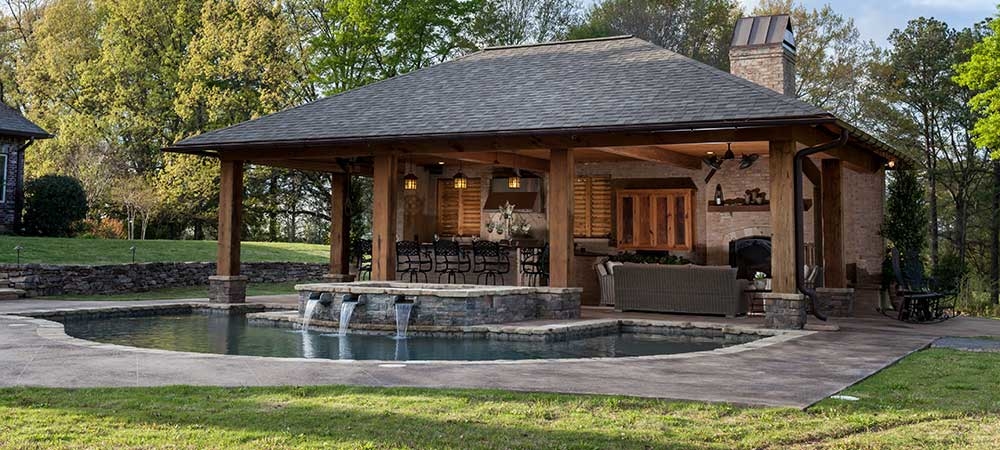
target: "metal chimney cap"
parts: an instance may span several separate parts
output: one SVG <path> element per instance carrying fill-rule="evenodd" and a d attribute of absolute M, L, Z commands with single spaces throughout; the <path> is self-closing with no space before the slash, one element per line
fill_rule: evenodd
<path fill-rule="evenodd" d="M 738 20 L 735 27 L 731 47 L 735 48 L 743 47 L 782 45 L 794 53 L 796 49 L 790 15 L 786 14 L 781 15 L 746 17 Z"/>

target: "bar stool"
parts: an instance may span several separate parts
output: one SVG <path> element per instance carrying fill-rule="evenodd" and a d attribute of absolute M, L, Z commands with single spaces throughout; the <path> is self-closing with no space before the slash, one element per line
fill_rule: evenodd
<path fill-rule="evenodd" d="M 473 243 L 473 256 L 474 272 L 477 273 L 477 284 L 481 284 L 480 280 L 485 279 L 486 284 L 495 284 L 499 277 L 500 284 L 504 284 L 504 275 L 510 272 L 510 263 L 507 251 L 496 242 L 486 241 L 477 241 Z"/>
<path fill-rule="evenodd" d="M 520 264 L 521 272 L 524 276 L 525 283 L 529 286 L 541 286 L 547 284 L 549 275 L 548 268 L 549 253 L 548 244 L 543 247 L 527 248 L 522 249 L 520 259 Z"/>
<path fill-rule="evenodd" d="M 458 243 L 454 241 L 441 240 L 434 242 L 434 270 L 438 275 L 438 281 L 440 284 L 442 276 L 446 275 L 448 284 L 457 282 L 457 275 L 461 276 L 464 284 L 465 282 L 465 274 L 469 272 L 471 268 L 471 262 L 465 253 L 461 249 Z"/>
<path fill-rule="evenodd" d="M 356 241 L 354 247 L 354 252 L 356 260 L 356 264 L 358 269 L 357 280 L 371 280 L 372 262 L 372 240 L 361 239 Z"/>
<path fill-rule="evenodd" d="M 403 240 L 396 243 L 397 268 L 397 274 L 407 274 L 410 282 L 419 281 L 420 275 L 423 275 L 424 283 L 428 282 L 427 273 L 432 270 L 433 262 L 429 254 L 421 249 L 420 242 Z"/>

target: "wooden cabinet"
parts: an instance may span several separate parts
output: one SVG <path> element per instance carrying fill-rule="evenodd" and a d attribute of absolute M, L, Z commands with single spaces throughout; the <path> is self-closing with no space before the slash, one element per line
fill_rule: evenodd
<path fill-rule="evenodd" d="M 624 250 L 656 250 L 691 251 L 693 247 L 693 216 L 692 212 L 694 191 L 690 189 L 659 189 L 639 190 L 618 190 L 616 194 L 617 216 L 617 247 Z"/>

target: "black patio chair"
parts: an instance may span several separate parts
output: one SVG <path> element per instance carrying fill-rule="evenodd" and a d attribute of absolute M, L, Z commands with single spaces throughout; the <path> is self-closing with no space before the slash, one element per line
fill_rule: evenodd
<path fill-rule="evenodd" d="M 901 258 L 899 250 L 894 247 L 891 251 L 892 264 L 896 283 L 896 294 L 901 300 L 897 316 L 899 320 L 916 323 L 931 323 L 943 321 L 953 316 L 954 312 L 956 292 L 940 291 L 934 279 L 925 276 L 923 264 L 918 257 Z"/>
<path fill-rule="evenodd" d="M 548 244 L 542 247 L 528 248 L 521 249 L 520 264 L 520 270 L 523 276 L 524 283 L 529 286 L 542 286 L 547 285 L 549 272 L 548 271 L 548 253 Z"/>
<path fill-rule="evenodd" d="M 447 283 L 456 283 L 459 275 L 465 284 L 465 274 L 471 270 L 471 261 L 467 254 L 460 248 L 458 242 L 449 240 L 439 240 L 434 243 L 434 270 L 438 275 L 438 281 L 440 284 L 442 276 L 446 276 Z"/>
<path fill-rule="evenodd" d="M 476 280 L 477 284 L 482 284 L 481 280 L 485 280 L 485 284 L 497 284 L 498 278 L 501 285 L 504 284 L 504 275 L 510 272 L 510 262 L 507 249 L 495 242 L 479 240 L 473 243 L 472 251 L 473 261 L 473 271 L 478 274 Z"/>
<path fill-rule="evenodd" d="M 397 274 L 407 276 L 410 282 L 418 282 L 422 274 L 425 283 L 429 281 L 427 275 L 432 269 L 433 265 L 433 261 L 429 253 L 423 250 L 419 242 L 407 240 L 396 242 L 397 270 Z"/>
<path fill-rule="evenodd" d="M 361 239 L 356 241 L 354 247 L 354 253 L 356 260 L 356 264 L 358 272 L 357 277 L 358 280 L 371 280 L 372 262 L 372 240 Z"/>

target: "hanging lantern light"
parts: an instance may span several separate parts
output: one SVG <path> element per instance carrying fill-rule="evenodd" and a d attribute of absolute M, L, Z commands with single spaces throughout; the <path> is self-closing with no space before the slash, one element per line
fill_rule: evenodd
<path fill-rule="evenodd" d="M 460 163 L 459 171 L 454 175 L 453 180 L 453 187 L 456 189 L 466 189 L 468 185 L 468 179 L 462 171 L 461 165 Z"/>
<path fill-rule="evenodd" d="M 516 162 L 516 155 L 513 157 L 515 158 L 514 171 L 512 175 L 508 179 L 508 189 L 521 189 L 521 180 L 518 168 Z"/>
<path fill-rule="evenodd" d="M 403 186 L 404 190 L 412 191 L 417 189 L 418 185 L 419 178 L 412 172 L 412 165 L 403 179 Z"/>

